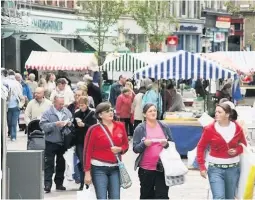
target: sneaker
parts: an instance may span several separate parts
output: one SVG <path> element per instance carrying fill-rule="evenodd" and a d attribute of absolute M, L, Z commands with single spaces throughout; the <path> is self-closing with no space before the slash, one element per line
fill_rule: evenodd
<path fill-rule="evenodd" d="M 17 140 L 13 138 L 13 139 L 10 140 L 13 142 L 15 142 Z"/>
<path fill-rule="evenodd" d="M 67 189 L 62 185 L 58 185 L 60 186 L 56 186 L 56 190 L 65 191 Z"/>

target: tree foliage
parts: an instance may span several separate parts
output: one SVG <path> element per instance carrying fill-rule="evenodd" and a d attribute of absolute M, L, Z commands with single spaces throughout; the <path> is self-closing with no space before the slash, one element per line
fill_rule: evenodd
<path fill-rule="evenodd" d="M 171 24 L 176 26 L 177 22 L 175 18 L 171 16 L 170 9 L 170 3 L 171 2 L 167 1 L 153 0 L 155 1 L 135 1 L 130 5 L 129 6 L 132 17 L 136 20 L 137 24 L 143 29 L 148 39 L 151 46 L 156 47 L 156 51 L 159 50 L 160 46 L 162 43 L 170 33 L 171 28 Z"/>
<path fill-rule="evenodd" d="M 114 1 L 96 0 L 92 0 L 88 1 L 80 0 L 79 3 L 80 5 L 83 9 L 84 16 L 87 17 L 90 21 L 89 25 L 86 29 L 94 35 L 90 37 L 95 41 L 95 42 L 97 46 L 97 50 L 96 48 L 99 64 L 100 66 L 103 62 L 101 54 L 102 53 L 105 40 L 108 36 L 106 36 L 106 34 L 109 30 L 109 28 L 117 23 L 121 15 L 125 13 L 125 9 L 124 2 L 120 0 Z"/>

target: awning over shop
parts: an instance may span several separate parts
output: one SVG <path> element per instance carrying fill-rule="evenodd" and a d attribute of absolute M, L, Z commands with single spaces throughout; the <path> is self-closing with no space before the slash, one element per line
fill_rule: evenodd
<path fill-rule="evenodd" d="M 76 53 L 54 52 L 46 52 L 32 51 L 27 61 L 26 62 L 25 66 L 27 69 L 48 70 L 56 71 L 57 70 L 67 70 L 71 71 L 86 70 L 98 71 L 98 64 L 96 56 L 92 53 Z"/>
<path fill-rule="evenodd" d="M 113 53 L 108 55 L 107 55 L 106 59 L 104 63 L 100 68 L 101 71 L 124 71 L 133 72 L 148 65 L 148 63 L 139 59 L 136 57 L 136 53 Z"/>
<path fill-rule="evenodd" d="M 255 59 L 255 52 L 253 51 L 227 51 L 225 52 L 206 53 L 201 55 L 206 58 L 216 62 L 220 64 L 224 67 L 235 71 L 240 71 L 246 73 L 248 73 L 252 71 L 255 71 L 255 65 L 254 67 Z"/>
<path fill-rule="evenodd" d="M 223 68 L 215 63 L 208 60 L 192 53 L 183 51 L 179 51 L 175 54 L 169 54 L 169 57 L 154 64 L 152 64 L 145 68 L 139 70 L 135 72 L 135 79 L 149 78 L 153 78 L 157 80 L 162 79 L 189 79 L 191 78 L 196 79 L 200 78 L 216 80 L 220 78 L 224 78 L 223 79 L 232 77 L 236 73 L 227 69 Z"/>
<path fill-rule="evenodd" d="M 70 52 L 67 49 L 50 37 L 44 34 L 33 34 L 32 36 L 31 34 L 31 39 L 40 46 L 44 49 L 49 52 Z"/>
<path fill-rule="evenodd" d="M 111 43 L 114 43 L 110 40 L 112 39 L 106 38 L 104 40 L 104 44 L 103 47 L 102 52 L 113 52 L 118 49 L 118 47 Z M 98 46 L 95 40 L 89 36 L 78 36 L 82 39 L 93 48 L 96 50 L 98 50 Z"/>

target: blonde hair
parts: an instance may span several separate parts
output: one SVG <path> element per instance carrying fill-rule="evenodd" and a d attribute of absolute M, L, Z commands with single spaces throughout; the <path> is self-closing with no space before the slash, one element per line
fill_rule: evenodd
<path fill-rule="evenodd" d="M 79 103 L 83 103 L 87 105 L 88 105 L 88 98 L 86 96 L 83 96 L 79 97 L 78 103 L 81 104 Z"/>
<path fill-rule="evenodd" d="M 82 90 L 86 95 L 88 91 L 88 89 L 86 84 L 84 84 L 79 86 L 78 85 L 78 90 Z"/>
<path fill-rule="evenodd" d="M 133 84 L 129 81 L 127 81 L 125 85 L 125 87 L 130 87 L 128 88 L 133 89 Z"/>

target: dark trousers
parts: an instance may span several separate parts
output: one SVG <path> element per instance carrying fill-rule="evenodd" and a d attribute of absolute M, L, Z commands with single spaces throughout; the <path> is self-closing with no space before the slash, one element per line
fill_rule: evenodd
<path fill-rule="evenodd" d="M 120 118 L 120 122 L 121 121 L 125 123 L 125 128 L 128 136 L 133 136 L 133 132 L 134 130 L 133 125 L 130 120 L 130 118 Z"/>
<path fill-rule="evenodd" d="M 63 146 L 54 143 L 48 142 L 46 140 L 45 157 L 45 166 L 44 175 L 45 181 L 44 179 L 45 185 L 51 187 L 52 185 L 52 177 L 54 172 L 55 158 L 56 156 L 56 166 L 54 182 L 55 182 L 56 186 L 60 186 L 63 185 L 65 168 L 65 160 L 63 156 L 66 150 Z"/>
<path fill-rule="evenodd" d="M 166 186 L 165 181 L 164 172 L 160 172 L 152 170 L 147 170 L 140 168 L 139 169 L 138 174 L 140 181 L 140 199 L 169 199 L 168 194 L 169 188 L 170 187 Z"/>
<path fill-rule="evenodd" d="M 80 181 L 81 185 L 84 185 L 84 179 L 85 175 L 83 165 L 83 144 L 77 144 L 76 147 L 76 154 L 80 162 L 78 163 L 78 167 L 80 175 Z"/>
<path fill-rule="evenodd" d="M 142 120 L 134 120 L 134 131 L 136 127 L 141 123 L 142 123 Z"/>

